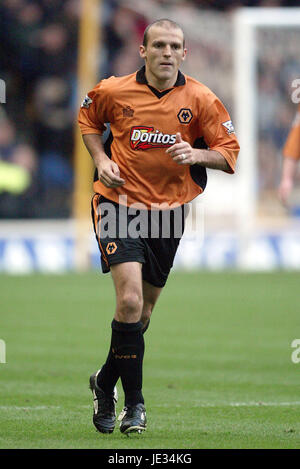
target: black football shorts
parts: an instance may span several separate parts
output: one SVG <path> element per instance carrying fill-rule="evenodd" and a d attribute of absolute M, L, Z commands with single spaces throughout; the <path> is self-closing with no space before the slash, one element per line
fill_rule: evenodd
<path fill-rule="evenodd" d="M 142 276 L 144 280 L 157 287 L 163 287 L 167 280 L 181 238 L 183 234 L 185 218 L 187 214 L 187 204 L 170 210 L 137 210 L 111 201 L 99 194 L 95 194 L 92 199 L 92 217 L 94 229 L 101 255 L 101 264 L 103 273 L 109 272 L 111 265 L 127 262 L 142 262 Z"/>

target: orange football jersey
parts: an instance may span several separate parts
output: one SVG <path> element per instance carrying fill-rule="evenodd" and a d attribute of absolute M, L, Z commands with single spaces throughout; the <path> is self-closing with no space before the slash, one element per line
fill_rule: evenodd
<path fill-rule="evenodd" d="M 283 149 L 283 156 L 285 157 L 289 157 L 295 159 L 300 159 L 300 103 L 298 106 L 297 112 L 290 131 Z"/>
<path fill-rule="evenodd" d="M 159 91 L 147 84 L 144 66 L 138 72 L 122 77 L 111 77 L 100 81 L 84 100 L 79 111 L 79 124 L 82 134 L 102 134 L 105 129 L 105 123 L 110 123 L 110 135 L 105 146 L 106 153 L 118 164 L 120 175 L 126 182 L 123 186 L 115 188 L 107 188 L 99 180 L 96 173 L 94 184 L 94 191 L 118 203 L 120 194 L 127 196 L 127 206 L 137 202 L 143 203 L 149 208 L 154 204 L 182 205 L 192 200 L 204 190 L 206 185 L 206 169 L 199 165 L 178 165 L 165 150 L 176 142 L 176 133 L 180 132 L 183 140 L 188 142 L 194 147 L 216 150 L 224 156 L 230 167 L 229 172 L 233 174 L 239 150 L 239 146 L 230 117 L 224 106 L 214 93 L 204 85 L 192 78 L 184 75 L 179 70 L 176 84 L 169 90 Z"/>

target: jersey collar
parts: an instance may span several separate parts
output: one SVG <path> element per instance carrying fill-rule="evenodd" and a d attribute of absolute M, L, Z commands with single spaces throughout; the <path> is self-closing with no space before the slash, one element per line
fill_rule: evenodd
<path fill-rule="evenodd" d="M 146 78 L 145 71 L 145 65 L 144 65 L 137 71 L 136 76 L 136 80 L 138 83 L 145 84 L 149 86 Z M 185 77 L 179 70 L 178 72 L 177 79 L 174 85 L 174 87 L 182 86 L 185 85 L 186 82 Z"/>

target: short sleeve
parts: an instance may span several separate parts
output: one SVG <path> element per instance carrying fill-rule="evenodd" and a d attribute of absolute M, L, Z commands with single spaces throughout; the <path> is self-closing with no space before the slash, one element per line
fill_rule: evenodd
<path fill-rule="evenodd" d="M 111 108 L 111 99 L 110 99 L 108 87 L 104 85 L 105 79 L 97 84 L 95 88 L 88 93 L 84 99 L 81 105 L 78 117 L 78 123 L 82 134 L 97 134 L 102 135 L 106 128 L 105 123 L 107 122 L 111 122 L 111 117 L 112 113 Z"/>
<path fill-rule="evenodd" d="M 234 173 L 237 159 L 240 147 L 234 132 L 234 128 L 230 117 L 225 107 L 219 99 L 212 93 L 211 93 L 207 102 L 207 106 L 202 125 L 202 131 L 204 139 L 210 150 L 214 150 L 222 154 L 230 166 L 230 170 L 225 172 Z"/>

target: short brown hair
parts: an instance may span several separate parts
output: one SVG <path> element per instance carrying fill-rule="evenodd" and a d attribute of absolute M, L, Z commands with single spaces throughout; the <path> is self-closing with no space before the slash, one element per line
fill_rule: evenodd
<path fill-rule="evenodd" d="M 147 47 L 148 37 L 148 33 L 149 31 L 152 26 L 162 26 L 162 27 L 167 25 L 171 28 L 175 29 L 179 29 L 182 31 L 183 35 L 183 47 L 185 47 L 185 40 L 184 33 L 180 25 L 170 19 L 164 18 L 155 21 L 147 26 L 144 32 L 143 41 L 143 46 Z"/>

